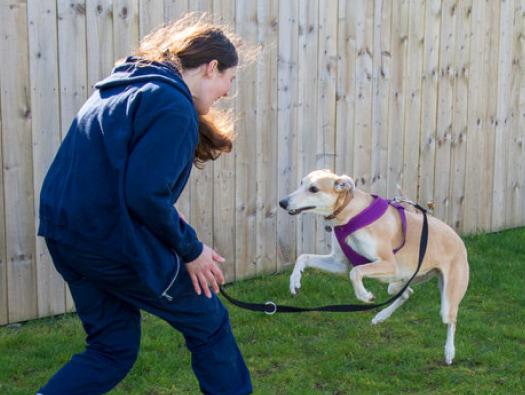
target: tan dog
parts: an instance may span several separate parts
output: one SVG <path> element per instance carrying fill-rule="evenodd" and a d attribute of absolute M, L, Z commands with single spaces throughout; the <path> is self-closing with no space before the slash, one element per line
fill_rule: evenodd
<path fill-rule="evenodd" d="M 372 263 L 356 266 L 351 269 L 349 276 L 357 298 L 361 301 L 369 303 L 375 300 L 373 294 L 366 289 L 362 281 L 366 276 L 389 284 L 387 292 L 391 295 L 396 294 L 413 274 L 417 267 L 420 240 L 423 218 L 421 213 L 407 207 L 406 214 L 407 231 L 404 246 L 394 255 L 393 250 L 403 242 L 403 235 L 400 214 L 390 205 L 386 211 L 378 220 L 348 236 L 346 241 L 354 251 L 368 258 Z M 428 246 L 424 260 L 418 275 L 411 284 L 423 282 L 435 276 L 438 278 L 441 295 L 441 314 L 443 322 L 448 325 L 447 338 L 445 348 L 445 362 L 451 364 L 455 354 L 454 339 L 458 308 L 468 286 L 469 272 L 466 249 L 462 240 L 451 227 L 434 217 L 428 216 L 429 230 Z M 369 206 L 373 199 L 371 195 L 355 187 L 354 181 L 346 175 L 339 176 L 328 170 L 318 170 L 307 175 L 297 190 L 279 202 L 280 206 L 285 209 L 292 215 L 307 211 L 330 218 L 337 214 L 329 222 L 335 226 L 346 224 L 352 218 Z M 330 255 L 318 255 L 304 254 L 298 257 L 290 281 L 290 291 L 294 295 L 301 286 L 301 274 L 308 267 L 320 269 L 332 273 L 347 273 L 351 266 L 332 231 L 332 249 Z M 382 310 L 373 318 L 372 323 L 377 324 L 385 320 L 410 297 L 413 291 L 410 287 L 403 294 L 389 306 Z"/>

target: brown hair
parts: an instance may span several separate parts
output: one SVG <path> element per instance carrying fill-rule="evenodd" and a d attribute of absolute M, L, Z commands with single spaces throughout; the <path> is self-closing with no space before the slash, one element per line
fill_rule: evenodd
<path fill-rule="evenodd" d="M 191 69 L 210 62 L 214 60 L 218 60 L 218 70 L 222 72 L 227 69 L 238 65 L 239 59 L 236 47 L 241 45 L 240 39 L 236 36 L 225 26 L 220 26 L 209 22 L 210 17 L 205 14 L 191 13 L 172 23 L 159 28 L 148 35 L 142 40 L 135 54 L 146 62 L 151 61 L 172 63 L 181 73 L 186 69 Z M 206 161 L 217 159 L 222 153 L 231 151 L 234 136 L 231 112 L 219 110 L 212 108 L 208 114 L 199 116 L 199 142 L 195 153 L 194 164 L 201 169 Z"/>

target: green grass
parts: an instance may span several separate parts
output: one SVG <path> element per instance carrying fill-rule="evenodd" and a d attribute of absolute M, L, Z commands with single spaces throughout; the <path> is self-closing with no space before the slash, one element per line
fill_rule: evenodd
<path fill-rule="evenodd" d="M 456 358 L 452 366 L 446 366 L 442 360 L 447 327 L 441 323 L 439 312 L 439 292 L 435 280 L 416 286 L 413 297 L 387 321 L 377 327 L 369 324 L 374 312 L 345 314 L 319 313 L 269 316 L 248 312 L 229 305 L 231 321 L 252 376 L 256 394 L 337 394 L 400 393 L 525 394 L 525 228 L 466 238 L 471 271 L 470 286 L 460 308 L 456 338 Z M 74 353 L 83 349 L 83 331 L 75 314 L 30 322 L 18 327 L 0 327 L 0 394 L 32 394 Z M 144 314 L 141 353 L 135 366 L 126 379 L 110 394 L 198 394 L 198 386 L 190 368 L 190 357 L 181 336 L 157 318 Z M 274 300 L 280 303 L 300 305 L 316 305 L 355 302 L 352 289 L 346 277 L 311 271 L 304 274 L 302 292 L 293 299 L 288 292 L 288 273 L 241 282 L 229 287 L 229 292 L 237 297 L 254 301 Z M 380 301 L 386 299 L 385 286 L 369 280 L 367 284 Z"/>

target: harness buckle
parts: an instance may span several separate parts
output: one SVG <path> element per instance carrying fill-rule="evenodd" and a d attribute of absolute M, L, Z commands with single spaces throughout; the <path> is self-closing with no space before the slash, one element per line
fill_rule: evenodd
<path fill-rule="evenodd" d="M 274 310 L 269 312 L 267 311 L 265 311 L 265 314 L 270 315 L 272 315 L 276 313 L 277 309 L 277 305 L 272 301 L 268 301 L 265 304 L 265 305 L 269 305 L 274 307 Z"/>
<path fill-rule="evenodd" d="M 416 204 L 414 201 L 397 196 L 396 195 L 393 199 L 394 202 L 403 203 L 407 203 L 413 206 L 417 205 Z"/>

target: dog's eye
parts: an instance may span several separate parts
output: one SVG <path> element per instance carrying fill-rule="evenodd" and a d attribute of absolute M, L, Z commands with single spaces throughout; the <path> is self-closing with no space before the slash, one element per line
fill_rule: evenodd
<path fill-rule="evenodd" d="M 309 192 L 314 193 L 320 192 L 319 191 L 319 189 L 315 186 L 310 186 L 309 191 Z"/>

